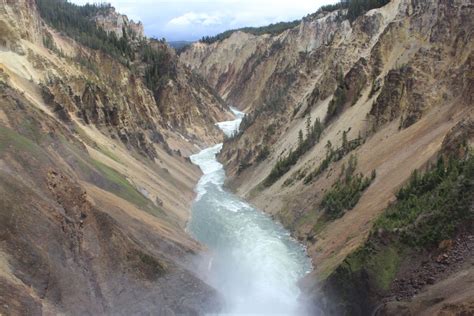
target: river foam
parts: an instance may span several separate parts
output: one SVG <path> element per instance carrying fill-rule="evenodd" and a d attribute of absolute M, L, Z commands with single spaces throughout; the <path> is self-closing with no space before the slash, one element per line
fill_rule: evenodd
<path fill-rule="evenodd" d="M 221 293 L 225 300 L 224 315 L 299 315 L 298 297 L 300 292 L 296 282 L 311 270 L 311 263 L 302 246 L 296 242 L 284 228 L 262 212 L 256 209 L 235 195 L 224 189 L 225 171 L 215 157 L 221 149 L 223 144 L 218 144 L 190 157 L 191 161 L 201 168 L 203 175 L 196 187 L 197 196 L 192 206 L 192 217 L 189 223 L 188 230 L 196 239 L 209 247 L 213 256 L 208 265 L 209 273 L 208 281 Z M 234 109 L 236 120 L 216 124 L 229 136 L 237 131 L 244 114 Z"/>

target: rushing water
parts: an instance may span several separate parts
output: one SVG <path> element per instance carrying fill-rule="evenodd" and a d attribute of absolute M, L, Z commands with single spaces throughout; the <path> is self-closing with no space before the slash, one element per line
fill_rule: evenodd
<path fill-rule="evenodd" d="M 210 282 L 224 297 L 227 304 L 223 313 L 237 315 L 244 314 L 267 315 L 297 315 L 299 289 L 296 282 L 311 269 L 311 264 L 303 249 L 282 226 L 274 222 L 271 218 L 231 193 L 223 189 L 225 174 L 223 167 L 216 159 L 216 154 L 223 148 L 221 143 L 191 156 L 191 160 L 201 168 L 203 175 L 196 187 L 197 196 L 193 204 L 192 217 L 188 229 L 195 238 L 209 247 L 213 256 L 208 266 Z M 234 110 L 237 120 L 217 123 L 228 137 L 237 131 L 244 113 Z"/>

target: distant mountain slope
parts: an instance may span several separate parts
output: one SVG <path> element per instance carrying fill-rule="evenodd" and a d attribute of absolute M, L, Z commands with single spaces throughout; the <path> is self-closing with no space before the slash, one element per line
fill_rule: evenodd
<path fill-rule="evenodd" d="M 190 45 L 194 42 L 190 41 L 170 41 L 168 42 L 167 42 L 171 47 L 177 50 L 181 49 L 186 46 Z"/>
<path fill-rule="evenodd" d="M 238 32 L 242 32 L 254 35 L 262 35 L 264 34 L 277 35 L 289 29 L 296 27 L 300 22 L 300 20 L 293 20 L 295 21 L 273 23 L 265 26 L 255 27 L 244 27 L 236 29 L 228 30 L 213 36 L 205 36 L 200 39 L 200 42 L 204 43 L 211 44 L 215 42 L 224 40 L 230 37 L 233 33 Z"/>

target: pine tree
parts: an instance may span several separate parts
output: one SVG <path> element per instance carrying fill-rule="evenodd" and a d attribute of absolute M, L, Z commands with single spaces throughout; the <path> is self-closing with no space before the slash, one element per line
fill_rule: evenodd
<path fill-rule="evenodd" d="M 316 142 L 319 142 L 320 138 L 321 135 L 323 130 L 323 126 L 319 118 L 316 118 L 315 122 L 313 126 L 313 132 L 315 136 L 314 137 Z"/>
<path fill-rule="evenodd" d="M 343 152 L 346 152 L 348 148 L 348 142 L 347 135 L 347 131 L 343 131 L 342 136 L 342 148 Z"/>
<path fill-rule="evenodd" d="M 330 140 L 328 140 L 325 146 L 327 151 L 326 152 L 326 159 L 327 159 L 333 155 L 333 153 L 332 144 Z"/>
<path fill-rule="evenodd" d="M 311 116 L 310 114 L 307 118 L 306 123 L 306 135 L 309 139 L 310 138 L 311 132 Z"/>
<path fill-rule="evenodd" d="M 298 135 L 298 151 L 301 151 L 304 145 L 303 133 L 301 129 L 300 128 Z"/>

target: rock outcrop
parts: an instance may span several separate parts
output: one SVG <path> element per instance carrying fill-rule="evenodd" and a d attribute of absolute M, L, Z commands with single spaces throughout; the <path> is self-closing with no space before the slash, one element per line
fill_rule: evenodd
<path fill-rule="evenodd" d="M 121 38 L 125 32 L 131 40 L 137 40 L 145 39 L 144 29 L 143 25 L 140 21 L 136 22 L 129 20 L 127 16 L 116 12 L 115 7 L 108 7 L 104 12 L 97 15 L 94 18 L 97 24 L 98 25 L 108 32 L 114 32 L 117 38 Z"/>

